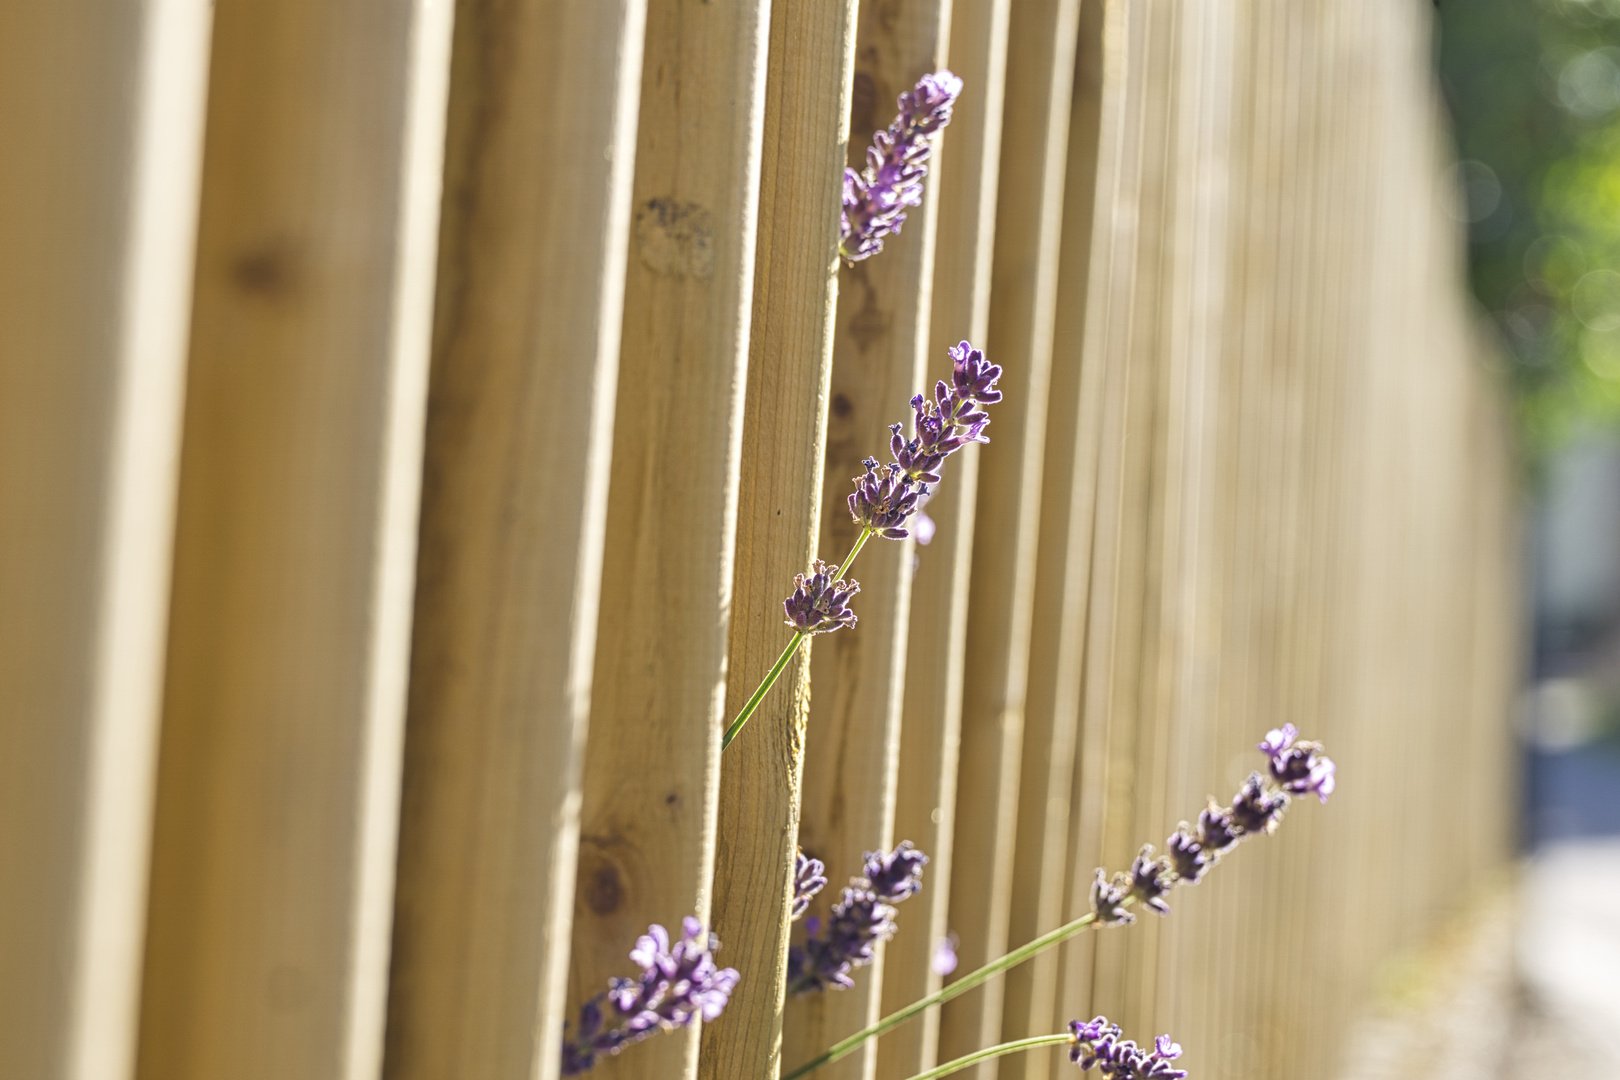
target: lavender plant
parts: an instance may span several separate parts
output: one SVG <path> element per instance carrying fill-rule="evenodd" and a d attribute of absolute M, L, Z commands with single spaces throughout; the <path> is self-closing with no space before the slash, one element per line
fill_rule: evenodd
<path fill-rule="evenodd" d="M 840 255 L 851 264 L 881 252 L 886 235 L 900 233 L 906 209 L 920 205 L 932 147 L 928 138 L 949 124 L 954 103 L 963 88 L 963 81 L 947 70 L 924 76 L 912 90 L 898 96 L 899 113 L 886 130 L 875 133 L 864 170 L 845 169 Z"/>
<path fill-rule="evenodd" d="M 1151 845 L 1144 846 L 1129 871 L 1111 876 L 1099 867 L 1091 892 L 1091 911 L 1043 935 L 841 1041 L 781 1079 L 795 1080 L 854 1051 L 869 1039 L 876 1038 L 935 1005 L 942 1004 L 1075 935 L 1096 928 L 1128 925 L 1136 920 L 1131 908 L 1138 904 L 1163 916 L 1171 911 L 1165 896 L 1178 886 L 1197 884 L 1210 869 L 1245 840 L 1275 832 L 1294 795 L 1315 794 L 1324 804 L 1334 789 L 1336 768 L 1319 743 L 1298 739 L 1298 730 L 1289 724 L 1269 732 L 1257 748 L 1267 757 L 1266 773 L 1252 773 L 1227 807 L 1210 800 L 1195 828 L 1184 821 L 1167 841 L 1168 855 L 1155 857 Z M 953 1070 L 987 1057 L 1059 1042 L 1069 1036 L 1052 1035 L 994 1047 L 951 1063 Z M 1145 1073 L 1116 1071 L 1142 1064 L 1135 1057 L 1120 1065 L 1110 1057 L 1111 1077 L 1174 1076 L 1176 1072 Z M 946 1075 L 936 1070 L 913 1079 Z"/>
<path fill-rule="evenodd" d="M 1187 1073 L 1171 1064 L 1183 1051 L 1167 1034 L 1155 1038 L 1152 1049 L 1138 1046 L 1134 1041 L 1123 1039 L 1121 1029 L 1101 1015 L 1089 1022 L 1071 1021 L 1066 1032 L 1028 1038 L 1002 1044 L 971 1053 L 915 1076 L 910 1080 L 936 1080 L 982 1061 L 1041 1047 L 1068 1044 L 1070 1061 L 1085 1072 L 1097 1067 L 1101 1076 L 1117 1080 L 1185 1080 Z"/>
<path fill-rule="evenodd" d="M 845 575 L 865 544 L 874 535 L 901 541 L 912 534 L 908 524 L 940 479 L 940 468 L 948 456 L 971 442 L 989 442 L 983 432 L 989 421 L 981 407 L 1001 400 L 993 385 L 1002 371 L 964 340 L 952 351 L 952 383 L 938 382 L 932 401 L 920 394 L 911 400 L 914 416 L 909 439 L 902 424 L 891 425 L 891 463 L 868 457 L 848 501 L 850 513 L 861 529 L 849 554 L 836 566 L 815 559 L 807 573 L 798 575 L 783 606 L 794 635 L 723 735 L 723 750 L 738 735 L 807 638 L 857 624 L 848 602 L 859 590 L 859 583 Z M 907 209 L 920 205 L 932 149 L 931 138 L 948 125 L 963 81 L 945 69 L 922 77 L 913 89 L 898 96 L 899 113 L 889 128 L 875 133 L 864 170 L 845 169 L 840 253 L 851 265 L 881 252 L 887 236 L 900 233 Z"/>
<path fill-rule="evenodd" d="M 727 747 L 746 724 L 807 637 L 855 625 L 857 619 L 848 606 L 860 585 L 845 575 L 868 540 L 875 535 L 901 541 L 908 536 L 908 521 L 941 478 L 944 461 L 967 445 L 990 441 L 984 433 L 990 421 L 983 407 L 1000 402 L 1002 395 L 995 385 L 1003 370 L 985 359 L 983 352 L 964 340 L 949 351 L 953 363 L 951 382 L 937 381 L 932 400 L 919 393 L 911 401 L 913 416 L 909 438 L 903 424 L 890 425 L 892 461 L 881 466 L 874 458 L 865 458 L 863 475 L 854 478 L 855 490 L 848 498 L 849 513 L 861 529 L 848 555 L 837 568 L 816 559 L 808 573 L 796 576 L 794 592 L 783 602 L 787 625 L 795 630 L 786 647 L 723 735 L 722 748 Z"/>
<path fill-rule="evenodd" d="M 600 1055 L 616 1055 L 626 1047 L 662 1032 L 689 1026 L 700 1018 L 709 1022 L 721 1015 L 740 976 L 734 968 L 717 968 L 712 955 L 719 947 L 718 937 L 704 930 L 701 921 L 689 916 L 683 922 L 684 937 L 672 943 L 664 926 L 652 924 L 628 956 L 642 970 L 636 978 L 613 977 L 606 991 L 583 1003 L 574 1035 L 565 1034 L 562 1049 L 562 1076 L 574 1076 L 592 1069 Z"/>
<path fill-rule="evenodd" d="M 896 932 L 896 906 L 920 890 L 922 869 L 929 860 L 908 841 L 904 841 L 891 852 L 868 852 L 864 857 L 863 875 L 850 880 L 825 925 L 813 917 L 805 922 L 808 933 L 805 944 L 790 947 L 787 992 L 792 996 L 854 987 L 853 970 L 873 963 L 878 943 L 889 939 Z M 800 853 L 800 888 L 795 894 L 794 910 L 801 913 L 810 900 L 803 887 L 806 862 L 821 867 L 817 860 L 808 860 Z"/>

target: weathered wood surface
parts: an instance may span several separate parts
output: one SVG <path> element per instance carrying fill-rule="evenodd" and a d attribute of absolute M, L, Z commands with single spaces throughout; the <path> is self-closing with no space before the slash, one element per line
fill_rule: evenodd
<path fill-rule="evenodd" d="M 895 542 L 877 537 L 868 543 L 851 575 L 861 582 L 858 628 L 820 640 L 812 673 L 799 846 L 828 865 L 829 887 L 812 907 L 823 918 L 846 878 L 859 873 L 863 852 L 890 849 L 899 838 L 894 829 L 913 573 L 919 550 L 913 538 Z M 930 332 L 939 166 L 950 132 L 933 137 L 932 175 L 922 205 L 908 212 L 902 232 L 888 239 L 882 254 L 840 269 L 819 545 L 822 559 L 842 560 L 860 531 L 844 505 L 864 458 L 888 459 L 889 424 L 902 421 L 910 431 L 909 399 L 923 388 Z M 862 168 L 871 134 L 889 124 L 898 95 L 945 64 L 952 12 L 951 0 L 931 0 L 897 7 L 863 4 L 858 22 L 848 165 Z M 882 952 L 853 988 L 845 993 L 811 995 L 790 1002 L 784 1019 L 784 1066 L 790 1068 L 878 1019 L 885 965 Z M 829 1080 L 871 1080 L 876 1066 L 876 1042 L 823 1071 Z M 912 933 L 927 932 L 919 921 L 907 927 Z"/>
<path fill-rule="evenodd" d="M 185 0 L 133 6 L 84 0 L 0 12 L 0 125 L 8 142 L 0 160 L 0 686 L 0 956 L 0 1077 L 124 1080 L 133 1066 L 180 432 L 210 14 L 207 4 Z"/>
<path fill-rule="evenodd" d="M 949 476 L 926 506 L 936 528 L 932 543 L 916 552 L 908 641 L 897 783 L 894 838 L 911 840 L 931 857 L 922 894 L 907 902 L 906 929 L 885 947 L 882 1013 L 888 1013 L 939 989 L 943 979 L 932 964 L 935 950 L 947 934 L 970 573 L 980 448 L 970 445 L 951 459 Z M 965 84 L 949 130 L 949 148 L 932 175 L 938 188 L 932 307 L 925 364 L 925 393 L 938 378 L 949 379 L 952 364 L 946 351 L 963 339 L 982 345 L 987 335 L 1010 0 L 953 0 L 948 62 Z M 940 1011 L 937 1007 L 878 1043 L 878 1076 L 910 1076 L 936 1065 Z"/>
<path fill-rule="evenodd" d="M 462 4 L 453 48 L 443 233 L 439 263 L 385 1074 L 397 1078 L 460 1076 L 520 1080 L 555 1076 L 563 1018 L 574 890 L 581 768 L 596 640 L 636 124 L 643 3 L 481 3 Z M 547 149 L 560 143 L 578 147 L 579 159 L 562 162 Z"/>
<path fill-rule="evenodd" d="M 139 1075 L 157 1080 L 226 1077 L 370 1078 L 381 1068 L 422 442 L 451 13 L 447 3 L 219 3 L 215 13 L 169 645 L 143 996 Z"/>
<path fill-rule="evenodd" d="M 1005 369 L 990 431 L 994 452 L 981 453 L 969 604 L 957 803 L 973 812 L 957 814 L 952 866 L 973 865 L 976 873 L 951 875 L 950 923 L 961 940 L 959 974 L 1005 952 L 1009 925 L 1020 763 L 1033 608 L 1042 472 L 1073 74 L 1077 45 L 1079 0 L 1042 0 L 1011 7 L 987 355 Z M 944 1061 L 999 1040 L 1004 982 L 999 979 L 944 1006 L 939 1054 Z M 980 1080 L 994 1080 L 997 1061 L 975 1067 Z"/>
<path fill-rule="evenodd" d="M 752 322 L 744 422 L 725 715 L 735 716 L 789 639 L 780 604 L 818 550 L 837 285 L 839 198 L 847 143 L 856 18 L 856 0 L 810 5 L 772 5 Z M 802 789 L 811 648 L 808 642 L 759 711 L 726 753 L 722 762 L 712 922 L 726 948 L 721 961 L 747 973 L 732 998 L 734 1012 L 704 1032 L 700 1077 L 775 1076 L 780 1067 L 789 910 Z"/>

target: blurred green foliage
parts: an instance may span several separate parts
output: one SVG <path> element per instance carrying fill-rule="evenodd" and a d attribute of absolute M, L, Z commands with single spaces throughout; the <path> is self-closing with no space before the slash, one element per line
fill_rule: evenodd
<path fill-rule="evenodd" d="M 1454 120 L 1459 159 L 1454 176 L 1460 195 L 1456 212 L 1468 221 L 1471 281 L 1478 300 L 1495 318 L 1512 356 L 1508 368 L 1525 448 L 1535 463 L 1576 432 L 1597 425 L 1620 426 L 1620 0 L 1442 0 L 1439 4 L 1439 78 Z"/>

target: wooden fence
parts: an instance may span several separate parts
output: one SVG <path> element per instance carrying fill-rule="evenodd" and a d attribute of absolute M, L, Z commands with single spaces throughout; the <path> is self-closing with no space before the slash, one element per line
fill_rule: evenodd
<path fill-rule="evenodd" d="M 1242 780 L 1263 730 L 1289 720 L 1330 743 L 1342 784 L 1330 807 L 1297 806 L 1277 837 L 1247 846 L 1161 921 L 1078 938 L 826 1069 L 828 1080 L 902 1080 L 939 1059 L 1105 1011 L 1138 1037 L 1172 1030 L 1199 1079 L 1326 1076 L 1383 959 L 1422 938 L 1505 863 L 1514 829 L 1508 713 L 1517 656 L 1514 468 L 1495 387 L 1465 298 L 1429 56 L 1429 5 L 1403 0 L 621 0 L 55 0 L 0 9 L 0 845 L 0 1078 L 7 1080 L 553 1080 L 564 1019 L 618 972 L 637 933 L 696 912 L 744 977 L 724 1018 L 601 1063 L 603 1078 L 765 1079 L 940 984 L 930 956 L 949 932 L 964 971 L 1086 910 L 1093 866 L 1115 867 Z M 723 758 L 718 736 L 785 642 L 780 605 L 794 573 L 848 545 L 847 480 L 964 337 L 1006 368 L 988 446 L 962 453 L 932 503 L 933 543 L 880 543 L 861 559 L 860 628 L 818 640 Z M 867 851 L 903 837 L 933 858 L 888 950 L 847 993 L 784 1001 L 791 863 L 798 843 L 827 860 L 834 891 Z M 967 81 L 920 206 L 879 258 L 838 268 L 840 173 L 918 75 L 946 65 Z M 1055 1052 L 1001 1060 L 1004 1080 L 1056 1077 Z"/>

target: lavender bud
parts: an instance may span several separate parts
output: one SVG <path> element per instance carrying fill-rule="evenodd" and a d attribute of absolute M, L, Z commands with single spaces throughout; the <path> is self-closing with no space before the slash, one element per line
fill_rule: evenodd
<path fill-rule="evenodd" d="M 885 236 L 900 231 L 907 209 L 921 204 L 931 149 L 927 138 L 949 124 L 952 107 L 962 88 L 962 81 L 946 70 L 922 77 L 913 90 L 899 95 L 899 115 L 886 130 L 875 133 L 864 170 L 845 169 L 840 254 L 851 264 L 881 252 Z"/>
<path fill-rule="evenodd" d="M 1131 892 L 1132 882 L 1125 874 L 1116 874 L 1111 881 L 1102 867 L 1096 869 L 1091 892 L 1092 910 L 1099 925 L 1125 925 L 1134 923 L 1136 917 L 1124 905 Z"/>
<path fill-rule="evenodd" d="M 796 575 L 794 593 L 783 602 L 787 625 L 806 635 L 831 632 L 841 628 L 855 626 L 858 620 L 848 606 L 849 600 L 861 590 L 856 580 L 834 580 L 838 568 L 819 560 L 812 562 L 809 574 Z"/>
<path fill-rule="evenodd" d="M 1245 834 L 1268 834 L 1275 831 L 1289 802 L 1289 797 L 1285 792 L 1267 790 L 1259 773 L 1251 773 L 1243 787 L 1235 798 L 1229 816 L 1230 822 Z"/>
<path fill-rule="evenodd" d="M 796 921 L 805 913 L 812 898 L 826 886 L 828 880 L 824 875 L 825 866 L 821 861 L 805 856 L 802 850 L 796 853 L 795 891 L 791 911 L 791 921 Z"/>
<path fill-rule="evenodd" d="M 1191 834 L 1187 823 L 1182 821 L 1176 833 L 1167 840 L 1167 857 L 1178 879 L 1188 884 L 1196 884 L 1206 869 L 1213 864 L 1214 859 L 1205 853 L 1198 842 Z"/>
<path fill-rule="evenodd" d="M 894 905 L 914 894 L 920 886 L 920 871 L 928 859 L 908 842 L 888 853 L 867 853 L 864 866 L 865 876 L 853 878 L 834 905 L 824 927 L 818 919 L 806 919 L 807 940 L 803 946 L 790 947 L 788 992 L 795 995 L 853 987 L 853 969 L 870 964 L 875 959 L 877 943 L 892 937 L 896 929 Z"/>
<path fill-rule="evenodd" d="M 901 902 L 920 891 L 922 870 L 930 860 L 907 839 L 890 853 L 867 852 L 864 859 L 864 874 L 874 892 L 883 903 L 893 905 Z"/>
<path fill-rule="evenodd" d="M 1122 1039 L 1119 1026 L 1108 1021 L 1106 1017 L 1098 1016 L 1091 1022 L 1071 1021 L 1069 1026 L 1073 1045 L 1070 1050 L 1070 1061 L 1086 1071 L 1098 1066 L 1100 1074 L 1113 1080 L 1185 1080 L 1188 1074 L 1173 1067 L 1170 1063 L 1182 1054 L 1181 1047 L 1167 1035 L 1158 1036 L 1151 1050 L 1136 1045 L 1133 1041 Z"/>
<path fill-rule="evenodd" d="M 574 1076 L 593 1068 L 599 1054 L 617 1054 L 629 1045 L 660 1032 L 691 1025 L 700 1018 L 708 1022 L 720 1017 L 740 976 L 734 968 L 717 969 L 712 958 L 720 943 L 694 917 L 683 920 L 684 937 L 673 945 L 665 927 L 655 924 L 638 940 L 629 958 L 642 969 L 639 978 L 612 978 L 607 992 L 585 1002 L 581 1007 L 578 1028 L 571 1038 L 566 1030 L 561 1051 L 563 1076 Z M 614 1026 L 605 1027 L 604 1002 L 611 1010 Z"/>
<path fill-rule="evenodd" d="M 1001 401 L 1002 393 L 993 385 L 1002 373 L 1002 368 L 985 360 L 983 352 L 974 348 L 965 340 L 949 351 L 953 361 L 953 381 L 955 389 L 961 400 L 983 404 L 993 404 Z"/>
<path fill-rule="evenodd" d="M 1131 867 L 1131 894 L 1150 909 L 1162 916 L 1171 911 L 1163 896 L 1176 884 L 1171 875 L 1170 860 L 1164 857 L 1154 858 L 1152 845 L 1144 845 Z"/>
<path fill-rule="evenodd" d="M 901 465 L 892 463 L 881 467 L 875 459 L 867 458 L 862 463 L 866 469 L 865 475 L 855 478 L 856 491 L 848 497 L 848 505 L 854 522 L 889 539 L 905 539 L 908 534 L 903 525 L 917 507 L 920 499 L 928 493 L 928 488 L 907 474 Z"/>
<path fill-rule="evenodd" d="M 1231 811 L 1217 805 L 1211 798 L 1207 808 L 1200 813 L 1198 824 L 1198 843 L 1211 862 L 1236 844 L 1240 838 L 1242 830 L 1235 827 Z"/>
<path fill-rule="evenodd" d="M 1315 793 L 1322 803 L 1326 803 L 1335 786 L 1336 767 L 1334 762 L 1321 753 L 1323 746 L 1314 741 L 1297 740 L 1298 731 L 1292 723 L 1286 723 L 1282 728 L 1271 730 L 1257 748 L 1270 757 L 1269 768 L 1271 775 L 1286 791 L 1298 794 Z"/>

